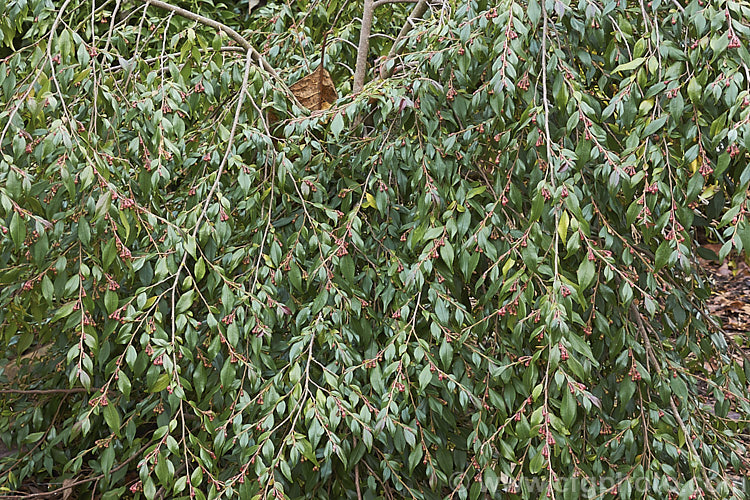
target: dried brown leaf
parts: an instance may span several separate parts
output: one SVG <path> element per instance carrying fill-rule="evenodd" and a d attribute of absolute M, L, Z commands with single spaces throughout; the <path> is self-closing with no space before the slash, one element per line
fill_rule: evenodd
<path fill-rule="evenodd" d="M 63 500 L 68 500 L 71 496 L 73 491 L 72 487 L 69 486 L 76 482 L 74 478 L 67 478 L 65 479 L 64 479 L 62 484 L 63 490 L 62 496 Z"/>
<path fill-rule="evenodd" d="M 338 97 L 333 81 L 329 72 L 321 65 L 309 75 L 305 76 L 289 88 L 301 104 L 312 111 L 316 111 L 328 109 L 335 102 Z"/>

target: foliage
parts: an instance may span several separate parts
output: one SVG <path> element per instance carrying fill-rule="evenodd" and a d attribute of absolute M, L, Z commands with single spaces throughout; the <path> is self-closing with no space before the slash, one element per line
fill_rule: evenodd
<path fill-rule="evenodd" d="M 22 391 L 4 394 L 0 438 L 15 453 L 0 463 L 0 484 L 7 494 L 36 481 L 77 495 L 194 497 L 373 498 L 582 497 L 595 493 L 607 498 L 744 497 L 729 478 L 749 468 L 741 437 L 748 432 L 750 364 L 703 308 L 709 290 L 697 263 L 697 232 L 725 242 L 721 255 L 750 246 L 748 218 L 750 85 L 750 3 L 694 0 L 683 7 L 667 1 L 449 1 L 433 7 L 404 40 L 403 56 L 383 60 L 410 11 L 408 3 L 377 6 L 369 58 L 396 71 L 383 81 L 374 67 L 363 93 L 350 95 L 361 6 L 337 0 L 270 3 L 254 9 L 188 1 L 181 6 L 231 26 L 262 52 L 280 78 L 250 65 L 244 51 L 215 29 L 146 4 L 2 0 L 0 30 L 7 57 L 0 62 L 0 208 L 0 346 L 6 386 Z M 296 105 L 286 86 L 317 68 L 326 35 L 326 64 L 342 97 L 328 111 L 311 114 Z M 22 356 L 48 345 L 41 360 Z"/>

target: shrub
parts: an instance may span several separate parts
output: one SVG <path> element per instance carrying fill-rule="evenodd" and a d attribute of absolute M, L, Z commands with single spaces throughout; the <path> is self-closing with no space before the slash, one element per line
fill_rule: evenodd
<path fill-rule="evenodd" d="M 430 7 L 393 49 L 385 37 L 373 37 L 367 54 L 381 65 L 361 92 L 352 93 L 348 67 L 355 67 L 359 6 L 336 1 L 257 6 L 250 17 L 224 4 L 199 3 L 191 8 L 240 32 L 239 39 L 167 6 L 36 1 L 8 3 L 0 28 L 8 55 L 0 64 L 2 99 L 0 186 L 0 327 L 6 379 L 0 437 L 14 453 L 0 463 L 0 484 L 11 494 L 35 482 L 59 493 L 177 497 L 377 498 L 582 497 L 591 491 L 619 498 L 744 497 L 732 480 L 749 466 L 741 435 L 747 432 L 749 362 L 735 340 L 722 331 L 704 305 L 710 291 L 698 263 L 697 231 L 724 242 L 720 258 L 750 246 L 747 205 L 749 116 L 748 5 L 736 2 L 545 2 L 448 2 Z M 322 46 L 340 97 L 327 111 L 307 112 L 286 86 L 318 67 Z M 373 5 L 375 32 L 397 36 L 412 5 Z M 240 45 L 244 39 L 263 53 L 269 67 L 260 70 L 257 55 Z"/>

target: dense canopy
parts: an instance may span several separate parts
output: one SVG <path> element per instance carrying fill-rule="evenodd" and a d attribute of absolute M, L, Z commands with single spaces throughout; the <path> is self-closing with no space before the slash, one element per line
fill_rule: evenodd
<path fill-rule="evenodd" d="M 480 498 L 746 498 L 738 478 L 749 469 L 750 360 L 704 307 L 710 290 L 700 270 L 698 239 L 721 242 L 721 259 L 750 247 L 748 188 L 750 184 L 750 2 L 742 1 L 506 0 L 374 1 L 317 0 L 250 2 L 174 1 L 0 0 L 0 263 L 0 443 L 0 495 L 123 498 Z"/>

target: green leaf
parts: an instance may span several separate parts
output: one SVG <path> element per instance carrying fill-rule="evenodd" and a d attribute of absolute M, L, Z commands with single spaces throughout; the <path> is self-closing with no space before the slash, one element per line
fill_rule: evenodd
<path fill-rule="evenodd" d="M 577 335 L 571 332 L 569 332 L 566 338 L 570 343 L 571 347 L 577 352 L 587 357 L 595 366 L 599 366 L 599 364 L 596 360 L 592 352 L 590 347 L 587 342 Z"/>
<path fill-rule="evenodd" d="M 166 389 L 170 382 L 170 378 L 168 374 L 162 373 L 158 378 L 154 384 L 148 391 L 152 393 L 157 393 L 162 391 Z"/>
<path fill-rule="evenodd" d="M 420 389 L 423 390 L 428 386 L 432 379 L 433 375 L 430 369 L 429 364 L 422 369 L 420 373 L 419 378 Z"/>
<path fill-rule="evenodd" d="M 585 258 L 578 267 L 577 274 L 578 283 L 581 290 L 586 289 L 593 282 L 596 270 L 593 262 L 587 258 Z"/>
<path fill-rule="evenodd" d="M 661 243 L 657 249 L 655 256 L 655 269 L 657 271 L 667 265 L 670 259 L 672 253 L 672 249 L 669 242 L 665 240 Z"/>
<path fill-rule="evenodd" d="M 76 302 L 70 302 L 61 306 L 56 312 L 51 321 L 53 323 L 58 320 L 66 317 L 70 315 L 73 311 L 76 305 Z"/>
<path fill-rule="evenodd" d="M 336 113 L 331 123 L 331 131 L 334 137 L 338 138 L 340 134 L 344 127 L 344 121 L 342 113 Z"/>
<path fill-rule="evenodd" d="M 702 88 L 695 77 L 692 77 L 689 82 L 687 87 L 688 95 L 691 101 L 695 104 L 699 103 L 701 99 L 702 92 Z"/>
<path fill-rule="evenodd" d="M 567 240 L 567 235 L 570 222 L 570 218 L 567 211 L 563 210 L 559 218 L 557 227 L 557 231 L 561 241 L 564 245 Z"/>
<path fill-rule="evenodd" d="M 26 225 L 23 219 L 19 216 L 18 212 L 14 212 L 11 220 L 10 227 L 10 233 L 16 248 L 20 248 L 24 241 L 26 237 Z"/>
<path fill-rule="evenodd" d="M 176 313 L 182 313 L 188 310 L 191 306 L 193 302 L 194 292 L 193 288 L 187 292 L 181 295 L 176 305 Z"/>
<path fill-rule="evenodd" d="M 660 117 L 650 122 L 645 128 L 643 132 L 643 136 L 648 136 L 653 134 L 660 130 L 669 118 L 669 114 L 665 114 Z"/>
<path fill-rule="evenodd" d="M 221 383 L 225 388 L 229 388 L 232 384 L 234 382 L 236 370 L 235 365 L 228 360 L 225 361 L 220 374 L 220 379 Z"/>
<path fill-rule="evenodd" d="M 573 395 L 570 390 L 563 390 L 564 394 L 561 405 L 561 416 L 564 423 L 567 428 L 571 429 L 572 426 L 576 419 L 577 407 L 577 403 L 576 399 Z"/>
<path fill-rule="evenodd" d="M 347 282 L 351 285 L 355 285 L 355 275 L 354 260 L 348 255 L 344 255 L 346 256 L 341 257 L 339 262 L 341 267 L 342 272 Z"/>
<path fill-rule="evenodd" d="M 639 67 L 646 61 L 646 57 L 638 57 L 634 59 L 625 63 L 621 64 L 614 68 L 613 72 L 624 72 L 631 71 Z"/>
<path fill-rule="evenodd" d="M 675 395 L 682 403 L 686 403 L 688 400 L 688 390 L 686 385 L 684 381 L 681 377 L 677 376 L 678 377 L 673 377 L 670 381 L 672 391 Z"/>
<path fill-rule="evenodd" d="M 526 12 L 532 25 L 536 26 L 538 23 L 541 16 L 541 8 L 539 4 L 538 0 L 530 0 L 527 8 Z"/>
<path fill-rule="evenodd" d="M 123 395 L 128 400 L 130 396 L 131 387 L 131 383 L 127 375 L 121 370 L 118 374 L 118 379 L 117 381 L 118 389 Z"/>
<path fill-rule="evenodd" d="M 104 418 L 111 431 L 117 435 L 120 435 L 121 418 L 119 412 L 114 404 L 109 404 L 103 409 Z"/>
<path fill-rule="evenodd" d="M 444 262 L 448 265 L 449 269 L 453 268 L 454 255 L 454 251 L 452 246 L 449 241 L 445 241 L 443 245 L 440 248 L 440 254 Z"/>
<path fill-rule="evenodd" d="M 545 464 L 545 460 L 541 452 L 542 451 L 537 451 L 536 455 L 533 457 L 529 463 L 529 469 L 532 474 L 536 474 L 541 471 Z"/>

